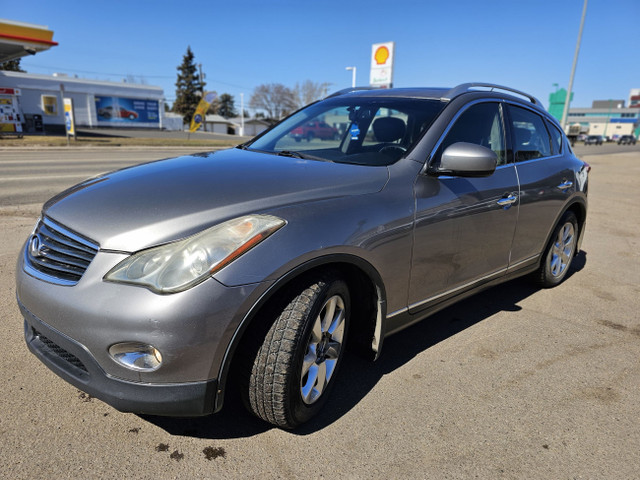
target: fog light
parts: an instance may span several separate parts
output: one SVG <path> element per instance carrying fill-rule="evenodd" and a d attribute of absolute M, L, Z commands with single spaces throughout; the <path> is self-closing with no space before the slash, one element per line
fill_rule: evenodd
<path fill-rule="evenodd" d="M 157 370 L 162 365 L 162 355 L 154 346 L 136 342 L 126 342 L 112 345 L 109 349 L 109 353 L 114 360 L 127 368 L 138 371 L 149 372 Z"/>

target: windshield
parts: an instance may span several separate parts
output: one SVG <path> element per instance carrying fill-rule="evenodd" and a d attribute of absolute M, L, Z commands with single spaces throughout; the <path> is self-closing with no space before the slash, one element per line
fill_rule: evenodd
<path fill-rule="evenodd" d="M 289 117 L 264 134 L 245 146 L 249 149 L 268 153 L 327 161 L 375 166 L 392 164 L 404 155 L 421 136 L 445 105 L 441 101 L 409 98 L 347 97 L 333 98 L 313 104 Z"/>

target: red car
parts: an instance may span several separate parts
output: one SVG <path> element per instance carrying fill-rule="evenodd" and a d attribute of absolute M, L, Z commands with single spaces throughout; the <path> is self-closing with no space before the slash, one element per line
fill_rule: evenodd
<path fill-rule="evenodd" d="M 303 138 L 310 142 L 313 138 L 318 138 L 322 140 L 330 140 L 337 139 L 339 135 L 338 130 L 324 122 L 320 121 L 318 122 L 310 122 L 302 126 L 296 128 L 292 130 L 290 135 L 298 142 Z"/>
<path fill-rule="evenodd" d="M 131 120 L 135 120 L 139 116 L 137 112 L 128 110 L 122 107 L 120 107 L 114 111 L 114 107 L 111 105 L 106 107 L 98 109 L 98 116 L 108 119 L 115 116 L 117 118 L 127 118 Z"/>

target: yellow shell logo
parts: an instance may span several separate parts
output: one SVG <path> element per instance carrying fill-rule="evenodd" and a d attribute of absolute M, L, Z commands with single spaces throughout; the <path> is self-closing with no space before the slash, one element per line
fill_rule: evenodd
<path fill-rule="evenodd" d="M 385 46 L 380 46 L 376 51 L 374 55 L 375 62 L 379 65 L 384 65 L 388 59 L 390 55 L 388 48 Z"/>

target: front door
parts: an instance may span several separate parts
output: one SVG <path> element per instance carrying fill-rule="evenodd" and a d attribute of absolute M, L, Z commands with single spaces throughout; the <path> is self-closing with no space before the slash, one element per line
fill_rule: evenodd
<path fill-rule="evenodd" d="M 507 162 L 502 106 L 497 102 L 479 102 L 471 105 L 457 117 L 431 160 L 438 163 L 444 149 L 456 142 L 464 142 L 477 144 L 492 149 L 498 156 L 498 164 L 494 173 L 487 177 L 479 178 L 419 175 L 415 184 L 416 212 L 412 265 L 409 294 L 409 312 L 416 312 L 433 303 L 496 277 L 504 274 L 507 268 L 518 215 L 518 180 L 514 165 Z"/>

